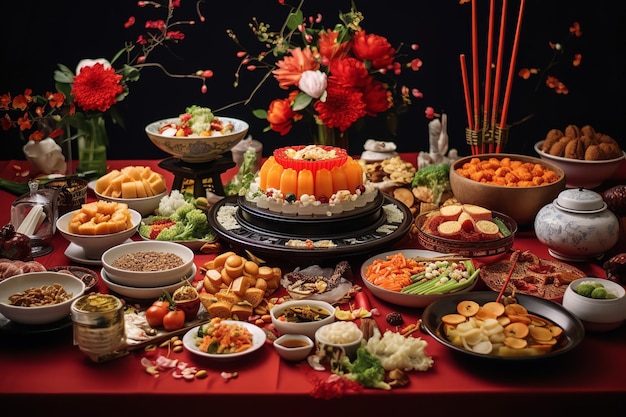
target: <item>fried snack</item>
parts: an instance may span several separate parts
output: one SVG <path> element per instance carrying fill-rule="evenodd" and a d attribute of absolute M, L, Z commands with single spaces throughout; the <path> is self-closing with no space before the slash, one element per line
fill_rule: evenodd
<path fill-rule="evenodd" d="M 576 139 L 581 137 L 582 135 L 581 129 L 577 126 L 572 124 L 568 125 L 565 129 L 565 136 Z"/>
<path fill-rule="evenodd" d="M 573 139 L 566 144 L 564 155 L 567 158 L 583 160 L 585 156 L 585 149 L 584 142 L 580 139 Z"/>
<path fill-rule="evenodd" d="M 562 157 L 564 154 L 566 145 L 564 142 L 558 141 L 551 146 L 548 152 L 550 155 Z"/>
<path fill-rule="evenodd" d="M 595 129 L 591 126 L 590 125 L 586 125 L 581 128 L 582 135 L 592 139 L 595 138 L 596 134 L 596 133 Z"/>
<path fill-rule="evenodd" d="M 551 155 L 565 158 L 592 161 L 613 159 L 621 157 L 623 153 L 619 144 L 615 139 L 608 135 L 596 131 L 592 126 L 588 125 L 579 128 L 575 125 L 568 125 L 564 133 L 557 129 L 551 129 L 546 136 L 541 150 Z"/>
<path fill-rule="evenodd" d="M 557 129 L 553 129 L 548 132 L 548 133 L 542 147 L 542 151 L 545 152 L 549 152 L 550 148 L 564 136 L 564 134 L 561 130 Z"/>

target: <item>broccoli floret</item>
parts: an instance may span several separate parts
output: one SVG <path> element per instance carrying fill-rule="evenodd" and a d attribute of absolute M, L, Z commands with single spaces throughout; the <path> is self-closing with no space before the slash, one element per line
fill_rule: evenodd
<path fill-rule="evenodd" d="M 189 126 L 195 134 L 199 134 L 202 132 L 211 130 L 210 126 L 215 117 L 211 110 L 209 108 L 193 105 L 186 108 L 186 113 L 192 116 L 191 117 L 188 122 Z"/>
<path fill-rule="evenodd" d="M 366 347 L 361 346 L 356 353 L 357 355 L 355 360 L 350 363 L 346 363 L 347 368 L 350 372 L 344 375 L 350 379 L 357 382 L 367 388 L 391 389 L 391 387 L 385 380 L 385 371 L 380 360 L 369 352 Z"/>
<path fill-rule="evenodd" d="M 187 214 L 191 211 L 197 208 L 191 203 L 187 202 L 187 203 L 183 205 L 176 209 L 176 210 L 170 217 L 173 221 L 177 222 L 181 221 L 185 221 Z"/>
<path fill-rule="evenodd" d="M 441 201 L 441 198 L 444 192 L 451 191 L 450 178 L 449 180 L 450 163 L 439 163 L 441 164 L 428 165 L 418 170 L 415 174 L 412 183 L 412 187 L 424 186 L 430 189 L 433 194 L 433 203 L 438 205 Z"/>
<path fill-rule="evenodd" d="M 177 237 L 185 232 L 185 226 L 183 222 L 178 222 L 173 225 L 169 227 L 164 229 L 157 235 L 156 240 L 165 241 L 169 241 L 182 240 Z"/>
<path fill-rule="evenodd" d="M 206 214 L 203 210 L 197 208 L 188 212 L 186 216 L 186 223 L 193 225 L 193 233 L 194 237 L 202 237 L 210 230 L 210 226 Z"/>

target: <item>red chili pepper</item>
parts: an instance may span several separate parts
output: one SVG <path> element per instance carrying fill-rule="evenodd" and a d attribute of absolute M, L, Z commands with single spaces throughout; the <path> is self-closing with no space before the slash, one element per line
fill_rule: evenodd
<path fill-rule="evenodd" d="M 372 308 L 367 294 L 362 291 L 361 291 L 357 293 L 356 293 L 354 298 L 355 306 L 354 304 L 355 309 L 361 308 L 369 312 Z"/>

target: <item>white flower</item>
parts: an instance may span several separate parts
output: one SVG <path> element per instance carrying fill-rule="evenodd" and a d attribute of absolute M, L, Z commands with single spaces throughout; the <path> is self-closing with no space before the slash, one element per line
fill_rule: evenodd
<path fill-rule="evenodd" d="M 313 98 L 317 99 L 321 97 L 326 90 L 327 84 L 327 78 L 326 74 L 318 70 L 316 71 L 307 70 L 302 73 L 298 86 L 300 90 Z"/>
<path fill-rule="evenodd" d="M 77 65 L 75 73 L 78 75 L 83 67 L 89 67 L 93 66 L 97 63 L 101 63 L 104 67 L 106 69 L 110 68 L 111 66 L 110 62 L 107 60 L 103 58 L 100 58 L 96 59 L 81 59 Z"/>

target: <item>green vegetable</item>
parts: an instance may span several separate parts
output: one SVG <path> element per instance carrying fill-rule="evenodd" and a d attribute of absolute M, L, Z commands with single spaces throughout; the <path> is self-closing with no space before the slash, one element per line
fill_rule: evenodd
<path fill-rule="evenodd" d="M 183 210 L 184 206 L 177 210 L 176 214 L 171 217 L 177 223 L 169 228 L 164 229 L 157 235 L 156 240 L 173 241 L 180 241 L 198 239 L 206 239 L 213 233 L 208 221 L 206 214 L 203 210 L 198 209 L 193 206 L 190 210 Z M 183 218 L 181 212 L 186 212 Z"/>
<path fill-rule="evenodd" d="M 608 298 L 607 297 L 607 292 L 605 288 L 603 287 L 596 287 L 591 293 L 591 298 L 600 299 Z"/>
<path fill-rule="evenodd" d="M 592 284 L 588 283 L 581 283 L 577 288 L 576 290 L 578 294 L 583 296 L 590 297 L 595 287 Z"/>
<path fill-rule="evenodd" d="M 509 229 L 501 219 L 496 217 L 493 217 L 492 221 L 497 225 L 500 231 L 504 237 L 507 237 L 511 235 L 511 231 Z"/>
<path fill-rule="evenodd" d="M 243 160 L 237 174 L 224 185 L 225 196 L 244 195 L 249 190 L 251 185 L 255 178 L 255 173 L 253 170 L 256 164 L 256 151 L 252 148 L 248 148 L 243 155 Z"/>
<path fill-rule="evenodd" d="M 441 201 L 441 198 L 444 192 L 451 191 L 450 178 L 449 180 L 450 163 L 439 163 L 441 164 L 428 165 L 418 170 L 415 174 L 412 183 L 412 187 L 424 186 L 430 189 L 433 194 L 433 203 L 438 205 Z"/>
<path fill-rule="evenodd" d="M 367 388 L 375 388 L 388 390 L 392 388 L 385 380 L 385 371 L 380 360 L 369 352 L 366 347 L 362 346 L 356 352 L 356 358 L 352 363 L 345 355 L 342 359 L 342 363 L 348 372 L 344 376 L 358 383 Z"/>
<path fill-rule="evenodd" d="M 202 132 L 211 130 L 210 126 L 215 117 L 210 109 L 205 107 L 201 107 L 196 105 L 191 106 L 186 108 L 186 113 L 191 115 L 191 117 L 187 123 L 192 130 L 195 134 L 199 134 Z"/>
<path fill-rule="evenodd" d="M 411 277 L 413 283 L 403 288 L 401 291 L 403 293 L 419 295 L 427 295 L 442 294 L 461 290 L 468 287 L 476 280 L 480 270 L 475 269 L 473 262 L 470 260 L 465 260 L 461 262 L 462 266 L 446 261 L 439 261 L 435 263 L 437 273 L 428 275 L 430 268 Z"/>

